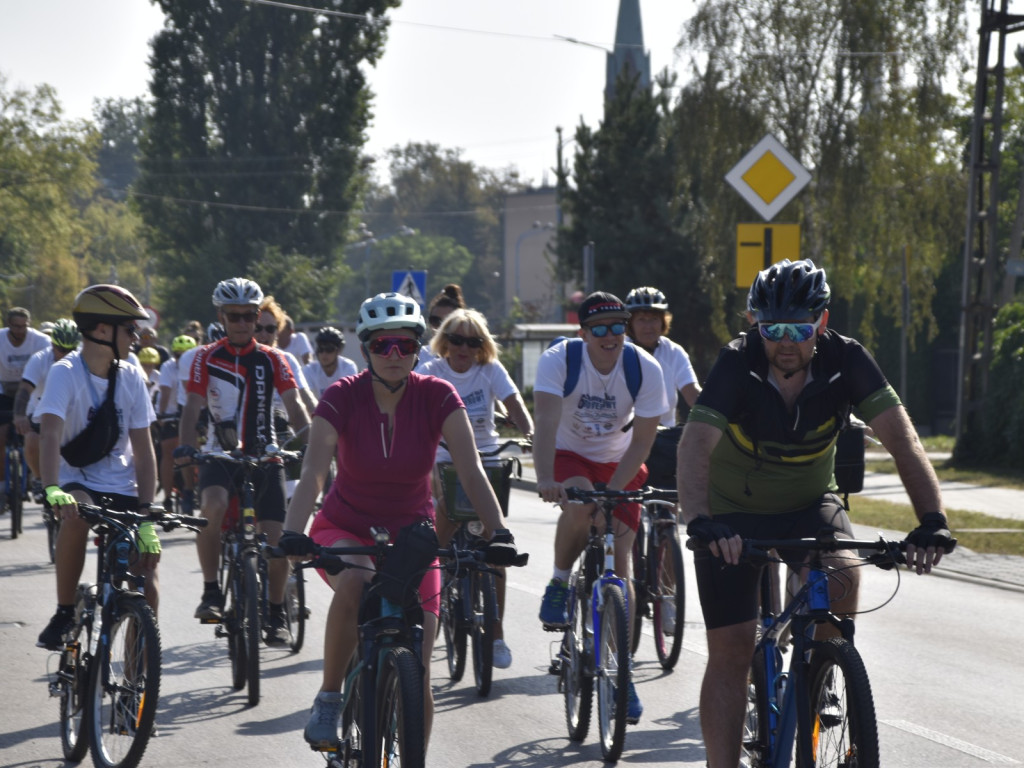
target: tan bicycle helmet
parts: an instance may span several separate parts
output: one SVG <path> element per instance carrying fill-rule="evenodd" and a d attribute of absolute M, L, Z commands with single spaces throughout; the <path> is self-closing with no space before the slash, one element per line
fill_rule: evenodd
<path fill-rule="evenodd" d="M 128 291 L 116 285 L 98 284 L 89 287 L 80 292 L 75 300 L 72 311 L 75 322 L 80 327 L 90 321 L 94 324 L 98 322 L 117 324 L 133 319 L 142 320 L 149 320 L 149 315 L 138 300 Z"/>

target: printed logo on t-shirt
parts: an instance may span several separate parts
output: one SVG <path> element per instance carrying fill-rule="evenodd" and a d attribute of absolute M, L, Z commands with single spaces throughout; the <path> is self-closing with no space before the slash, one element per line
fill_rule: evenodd
<path fill-rule="evenodd" d="M 582 394 L 578 401 L 576 410 L 573 415 L 572 424 L 573 433 L 584 439 L 604 436 L 614 431 L 617 418 L 616 397 L 611 395 L 598 396 L 587 394 Z"/>

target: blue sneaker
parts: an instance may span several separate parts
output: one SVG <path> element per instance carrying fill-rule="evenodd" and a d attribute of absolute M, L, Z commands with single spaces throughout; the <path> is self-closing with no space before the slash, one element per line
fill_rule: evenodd
<path fill-rule="evenodd" d="M 632 680 L 630 680 L 628 685 L 627 694 L 627 707 L 626 720 L 627 724 L 634 725 L 638 723 L 643 713 L 643 706 L 639 698 Z"/>
<path fill-rule="evenodd" d="M 568 618 L 567 605 L 569 589 L 567 584 L 553 577 L 546 589 L 539 615 L 543 628 L 550 631 L 562 631 L 568 626 Z"/>

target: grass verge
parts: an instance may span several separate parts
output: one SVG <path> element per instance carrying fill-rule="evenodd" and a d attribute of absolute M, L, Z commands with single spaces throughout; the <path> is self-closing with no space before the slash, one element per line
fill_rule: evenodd
<path fill-rule="evenodd" d="M 1024 555 L 1024 521 L 993 517 L 979 512 L 956 510 L 947 510 L 953 533 L 960 544 L 976 552 L 989 554 Z M 916 526 L 916 520 L 911 507 L 907 505 L 853 496 L 850 501 L 850 519 L 856 524 L 885 529 L 908 532 Z"/>
<path fill-rule="evenodd" d="M 1008 470 L 999 470 L 995 471 L 970 468 L 959 468 L 950 466 L 945 462 L 939 462 L 934 464 L 935 471 L 940 480 L 950 482 L 959 482 L 986 487 L 993 487 L 1010 488 L 1018 490 L 1024 489 L 1024 472 Z M 873 459 L 869 453 L 865 462 L 866 471 L 893 474 L 897 474 L 895 463 L 890 459 Z"/>

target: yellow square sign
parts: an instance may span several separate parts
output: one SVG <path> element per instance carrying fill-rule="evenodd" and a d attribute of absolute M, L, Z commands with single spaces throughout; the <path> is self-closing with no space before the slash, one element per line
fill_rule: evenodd
<path fill-rule="evenodd" d="M 787 258 L 793 261 L 800 259 L 800 226 L 796 224 L 747 224 L 737 224 L 736 287 L 747 288 L 752 284 L 758 272 L 777 262 Z"/>

